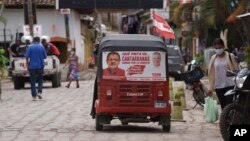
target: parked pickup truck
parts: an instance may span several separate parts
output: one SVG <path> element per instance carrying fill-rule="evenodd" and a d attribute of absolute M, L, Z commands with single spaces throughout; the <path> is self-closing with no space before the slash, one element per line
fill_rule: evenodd
<path fill-rule="evenodd" d="M 29 73 L 27 67 L 26 58 L 24 57 L 16 57 L 11 60 L 12 69 L 12 74 L 14 86 L 15 89 L 19 89 L 24 88 L 25 84 L 25 82 L 29 82 Z M 57 56 L 51 55 L 52 56 L 47 56 L 47 58 L 45 60 L 44 76 L 43 79 L 46 80 L 50 81 L 52 82 L 52 86 L 53 88 L 61 86 L 61 75 L 60 66 L 60 62 Z"/>

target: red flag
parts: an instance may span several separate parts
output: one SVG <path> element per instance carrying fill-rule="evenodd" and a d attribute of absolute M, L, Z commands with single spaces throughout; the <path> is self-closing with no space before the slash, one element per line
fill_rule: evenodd
<path fill-rule="evenodd" d="M 153 21 L 155 29 L 155 32 L 159 34 L 163 37 L 166 38 L 175 39 L 175 35 L 173 30 L 171 28 L 168 23 L 165 19 L 158 15 L 154 12 L 153 13 Z"/>

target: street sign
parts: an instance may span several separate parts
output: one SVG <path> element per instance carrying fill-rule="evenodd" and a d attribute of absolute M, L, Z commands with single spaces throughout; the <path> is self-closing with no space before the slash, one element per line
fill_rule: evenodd
<path fill-rule="evenodd" d="M 68 8 L 64 9 L 60 9 L 60 13 L 64 15 L 66 14 L 70 14 L 70 9 Z"/>
<path fill-rule="evenodd" d="M 41 36 L 42 34 L 42 26 L 40 25 L 33 25 L 33 32 L 34 36 Z M 25 36 L 30 35 L 30 29 L 29 25 L 24 25 L 23 28 L 23 32 Z"/>

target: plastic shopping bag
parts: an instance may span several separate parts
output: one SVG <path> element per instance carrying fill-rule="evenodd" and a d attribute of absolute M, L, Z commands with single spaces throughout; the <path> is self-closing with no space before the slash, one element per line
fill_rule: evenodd
<path fill-rule="evenodd" d="M 218 113 L 217 104 L 217 100 L 215 100 L 211 97 L 208 97 L 206 98 L 205 99 L 204 111 L 205 119 L 208 123 L 213 123 L 217 121 L 218 119 Z"/>

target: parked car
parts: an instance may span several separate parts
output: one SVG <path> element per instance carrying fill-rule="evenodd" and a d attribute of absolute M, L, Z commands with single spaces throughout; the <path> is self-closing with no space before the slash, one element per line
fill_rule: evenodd
<path fill-rule="evenodd" d="M 182 80 L 182 75 L 180 74 L 184 73 L 185 64 L 183 58 L 182 54 L 179 47 L 177 46 L 175 46 L 167 45 L 168 55 L 168 61 L 169 71 L 169 75 L 174 78 L 176 79 L 174 80 Z"/>

